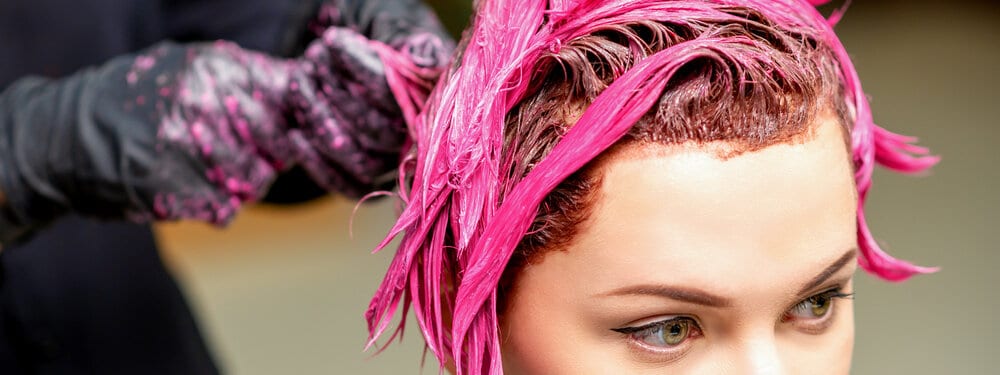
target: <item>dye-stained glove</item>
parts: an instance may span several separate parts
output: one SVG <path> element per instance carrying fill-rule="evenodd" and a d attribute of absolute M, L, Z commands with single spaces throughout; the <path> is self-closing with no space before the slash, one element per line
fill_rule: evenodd
<path fill-rule="evenodd" d="M 386 81 L 385 55 L 403 58 L 410 89 L 429 89 L 454 47 L 431 11 L 418 1 L 332 1 L 324 3 L 317 24 L 326 28 L 299 59 L 278 59 L 242 49 L 228 42 L 187 45 L 162 43 L 138 55 L 117 58 L 99 67 L 59 80 L 24 78 L 0 94 L 0 190 L 4 204 L 0 210 L 0 244 L 12 241 L 70 211 L 87 216 L 111 219 L 152 220 L 196 219 L 224 225 L 246 201 L 259 200 L 279 171 L 301 164 L 320 186 L 356 197 L 387 185 L 407 136 L 400 109 Z"/>

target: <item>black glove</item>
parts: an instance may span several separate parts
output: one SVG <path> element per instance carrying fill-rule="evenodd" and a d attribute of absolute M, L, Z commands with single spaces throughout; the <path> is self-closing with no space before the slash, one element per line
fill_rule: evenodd
<path fill-rule="evenodd" d="M 327 3 L 317 25 L 328 19 L 333 21 L 300 59 L 286 60 L 249 52 L 227 42 L 191 45 L 161 44 L 135 56 L 117 58 L 96 69 L 55 81 L 36 78 L 19 80 L 0 95 L 0 187 L 7 201 L 0 213 L 0 241 L 6 242 L 72 211 L 89 216 L 112 219 L 196 219 L 222 224 L 230 220 L 243 202 L 260 198 L 277 172 L 301 164 L 321 186 L 356 197 L 382 186 L 397 164 L 406 133 L 400 110 L 386 82 L 381 56 L 389 45 L 414 63 L 409 79 L 422 80 L 428 90 L 443 64 L 447 62 L 452 46 L 431 12 L 418 1 Z M 385 43 L 371 42 L 366 35 Z"/>

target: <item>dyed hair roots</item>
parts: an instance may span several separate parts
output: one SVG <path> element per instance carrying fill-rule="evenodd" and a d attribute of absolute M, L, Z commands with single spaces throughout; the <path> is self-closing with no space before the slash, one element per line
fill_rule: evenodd
<path fill-rule="evenodd" d="M 406 205 L 394 227 L 376 250 L 384 248 L 393 239 L 402 234 L 401 244 L 366 313 L 371 345 L 384 334 L 401 306 L 403 318 L 411 307 L 427 345 L 443 367 L 452 362 L 458 374 L 502 374 L 497 310 L 499 282 L 508 263 L 535 219 L 540 204 L 561 183 L 625 136 L 658 102 L 667 84 L 694 60 L 706 60 L 734 66 L 763 65 L 782 73 L 766 55 L 754 54 L 754 40 L 709 33 L 665 47 L 630 66 L 598 95 L 546 155 L 523 176 L 510 172 L 511 161 L 504 157 L 507 115 L 535 89 L 532 81 L 544 56 L 558 52 L 563 44 L 614 26 L 652 21 L 667 24 L 738 23 L 747 20 L 726 10 L 736 7 L 754 10 L 781 29 L 809 36 L 830 50 L 837 63 L 847 112 L 854 123 L 848 124 L 858 192 L 858 219 L 859 265 L 868 272 L 890 281 L 902 281 L 913 275 L 935 271 L 893 258 L 881 250 L 866 225 L 863 206 L 875 163 L 906 174 L 924 171 L 938 161 L 925 149 L 912 144 L 916 139 L 895 134 L 876 126 L 852 62 L 831 28 L 842 15 L 842 9 L 826 19 L 813 7 L 823 0 L 602 1 L 572 0 L 529 1 L 523 0 L 480 0 L 472 27 L 467 31 L 455 66 L 440 82 L 425 104 L 419 96 L 408 93 L 402 77 L 389 71 L 390 86 L 401 100 L 414 143 L 413 153 L 400 165 L 400 195 Z M 746 53 L 719 47 L 726 44 L 747 44 Z M 391 336 L 402 333 L 405 325 L 402 321 Z M 396 64 L 386 62 L 392 72 Z"/>

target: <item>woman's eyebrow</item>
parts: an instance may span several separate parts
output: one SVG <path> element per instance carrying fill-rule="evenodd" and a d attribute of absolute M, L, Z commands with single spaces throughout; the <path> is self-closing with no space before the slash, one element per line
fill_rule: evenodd
<path fill-rule="evenodd" d="M 813 278 L 800 289 L 799 295 L 803 295 L 809 293 L 810 291 L 826 281 L 834 274 L 845 267 L 850 261 L 856 259 L 857 253 L 857 248 L 851 248 L 817 275 Z"/>
<path fill-rule="evenodd" d="M 638 284 L 624 287 L 596 295 L 598 297 L 623 296 L 651 296 L 662 297 L 684 302 L 719 308 L 732 306 L 732 301 L 728 298 L 716 295 L 699 289 L 658 284 Z M 856 258 L 857 248 L 851 248 L 828 266 L 821 272 L 804 285 L 799 294 L 804 294 L 826 281 L 837 272 L 842 269 L 852 260 Z"/>
<path fill-rule="evenodd" d="M 679 301 L 719 308 L 731 306 L 732 302 L 727 298 L 715 295 L 698 289 L 656 284 L 640 284 L 621 288 L 597 295 L 598 297 L 621 296 L 652 296 L 663 297 Z"/>

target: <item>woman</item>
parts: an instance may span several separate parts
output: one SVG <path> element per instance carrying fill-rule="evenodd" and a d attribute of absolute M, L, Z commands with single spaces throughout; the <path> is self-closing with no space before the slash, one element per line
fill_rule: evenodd
<path fill-rule="evenodd" d="M 366 315 L 373 342 L 384 333 L 398 308 L 413 309 L 427 345 L 443 366 L 457 373 L 570 374 L 603 373 L 848 373 L 853 339 L 851 278 L 856 266 L 892 282 L 932 270 L 892 258 L 880 250 L 866 227 L 862 208 L 875 162 L 902 172 L 923 171 L 937 161 L 907 139 L 875 126 L 853 67 L 831 28 L 841 12 L 826 20 L 807 2 L 794 0 L 717 0 L 709 1 L 482 1 L 457 64 L 438 86 L 423 114 L 412 119 L 416 145 L 413 158 L 404 164 L 402 195 L 407 205 L 388 238 L 403 234 L 401 246 Z"/>

